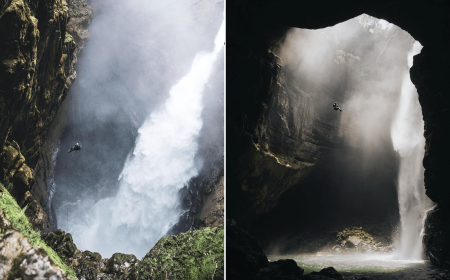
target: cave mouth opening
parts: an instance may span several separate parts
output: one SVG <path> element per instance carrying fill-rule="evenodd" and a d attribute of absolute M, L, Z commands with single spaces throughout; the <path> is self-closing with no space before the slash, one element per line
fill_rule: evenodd
<path fill-rule="evenodd" d="M 280 196 L 272 210 L 260 215 L 250 230 L 268 254 L 270 260 L 294 258 L 305 270 L 333 266 L 343 271 L 362 272 L 392 272 L 419 265 L 425 265 L 421 241 L 426 213 L 434 205 L 425 194 L 422 161 L 424 154 L 423 120 L 417 92 L 409 77 L 413 56 L 420 52 L 421 46 L 409 33 L 390 23 L 364 14 L 332 27 L 315 30 L 292 28 L 272 51 L 280 69 L 268 107 L 257 125 L 258 147 L 265 153 L 273 155 L 282 164 L 289 168 L 303 170 L 301 175 L 286 174 L 297 182 Z M 335 101 L 344 111 L 335 111 L 332 106 Z"/>

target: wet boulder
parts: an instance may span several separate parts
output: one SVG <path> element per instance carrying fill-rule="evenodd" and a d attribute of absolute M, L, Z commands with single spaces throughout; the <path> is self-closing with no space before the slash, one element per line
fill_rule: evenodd
<path fill-rule="evenodd" d="M 274 279 L 301 279 L 304 271 L 302 268 L 298 267 L 297 263 L 292 259 L 280 260 L 273 262 L 269 262 L 261 247 L 255 239 L 246 232 L 231 222 L 227 222 L 227 275 L 229 275 L 231 279 L 255 279 L 259 280 Z"/>
<path fill-rule="evenodd" d="M 329 280 L 331 279 L 342 280 L 344 279 L 342 275 L 337 272 L 333 267 L 323 268 L 320 272 L 312 272 L 309 274 L 303 275 L 305 276 L 301 279 L 304 280 Z"/>
<path fill-rule="evenodd" d="M 107 262 L 105 272 L 110 275 L 114 275 L 114 279 L 118 278 L 123 275 L 133 266 L 139 263 L 139 261 L 134 254 L 128 254 L 116 253 L 112 255 L 112 256 Z"/>
<path fill-rule="evenodd" d="M 427 217 L 425 221 L 425 227 L 423 241 L 425 249 L 425 253 L 430 260 L 433 265 L 450 269 L 450 239 L 447 237 L 450 236 L 450 214 L 444 210 L 440 208 L 436 208 L 428 212 Z"/>
<path fill-rule="evenodd" d="M 262 250 L 262 249 L 256 240 L 246 232 L 233 223 L 229 222 L 227 224 L 227 268 L 228 266 L 227 275 L 233 275 L 233 279 L 243 279 L 248 278 L 257 273 L 259 269 L 266 265 L 268 261 L 267 257 Z"/>
<path fill-rule="evenodd" d="M 285 260 L 280 260 L 268 263 L 263 267 L 259 270 L 257 274 L 259 278 L 264 279 L 268 278 L 269 279 L 301 279 L 304 271 L 303 269 L 299 267 L 295 261 L 291 259 L 283 259 Z"/>

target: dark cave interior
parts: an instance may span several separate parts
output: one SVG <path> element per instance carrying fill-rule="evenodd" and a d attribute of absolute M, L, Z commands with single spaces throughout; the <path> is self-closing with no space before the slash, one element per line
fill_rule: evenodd
<path fill-rule="evenodd" d="M 447 144 L 450 139 L 450 134 L 446 128 L 450 122 L 449 91 L 448 47 L 450 41 L 448 20 L 449 4 L 443 1 L 349 1 L 332 1 L 310 2 L 284 1 L 275 3 L 270 1 L 227 2 L 227 140 L 227 220 L 248 231 L 265 250 L 280 231 L 300 229 L 315 237 L 316 233 L 307 229 L 308 220 L 320 220 L 325 227 L 330 227 L 332 218 L 343 213 L 375 223 L 385 222 L 389 228 L 397 222 L 394 214 L 389 220 L 385 218 L 395 212 L 396 198 L 379 192 L 379 198 L 385 205 L 372 208 L 385 211 L 362 211 L 369 201 L 377 201 L 377 194 L 368 192 L 361 196 L 374 197 L 358 204 L 336 209 L 336 202 L 342 198 L 352 200 L 344 188 L 338 191 L 338 184 L 329 183 L 341 172 L 346 172 L 338 160 L 345 160 L 331 153 L 313 153 L 313 157 L 322 157 L 323 161 L 311 168 L 307 149 L 295 159 L 298 165 L 304 164 L 304 174 L 295 174 L 285 166 L 296 162 L 288 160 L 292 152 L 287 147 L 273 144 L 280 143 L 279 134 L 266 128 L 270 118 L 271 103 L 279 92 L 277 82 L 283 71 L 279 66 L 280 62 L 275 53 L 292 27 L 315 29 L 329 27 L 364 13 L 391 22 L 404 30 L 423 45 L 421 53 L 415 56 L 413 66 L 410 71 L 411 80 L 417 89 L 425 126 L 424 136 L 426 141 L 424 162 L 425 172 L 424 179 L 427 196 L 438 205 L 428 216 L 425 223 L 424 245 L 426 255 L 434 265 L 450 269 L 450 192 L 447 186 L 449 163 L 446 159 L 450 154 L 450 150 Z M 377 162 L 382 167 L 391 164 L 392 174 L 383 176 L 388 182 L 375 182 L 395 190 L 396 156 L 393 151 L 390 160 Z M 272 135 L 272 148 L 277 149 L 278 163 L 269 157 L 265 144 L 268 135 Z M 320 197 L 314 197 L 310 186 L 314 180 L 325 182 L 322 186 L 328 185 L 328 189 L 314 193 Z M 322 211 L 334 214 L 327 216 L 320 212 L 311 210 L 311 206 L 316 206 L 312 196 L 330 208 Z M 309 142 L 317 141 L 321 131 L 310 130 Z M 294 244 L 306 243 L 307 236 L 297 236 Z M 226 247 L 231 257 L 239 249 L 231 245 Z M 331 163 L 340 167 L 333 171 L 326 167 Z M 349 169 L 358 170 L 361 166 L 355 164 Z M 292 225 L 294 216 L 299 222 Z M 354 176 L 354 183 L 358 182 L 358 176 Z M 353 219 L 348 219 L 349 226 Z M 313 243 L 311 250 L 316 249 Z"/>

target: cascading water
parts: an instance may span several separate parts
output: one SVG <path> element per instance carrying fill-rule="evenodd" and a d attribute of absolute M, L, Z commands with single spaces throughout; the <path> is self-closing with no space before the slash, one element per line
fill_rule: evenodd
<path fill-rule="evenodd" d="M 400 104 L 391 129 L 391 133 L 394 147 L 400 154 L 401 160 L 398 182 L 398 194 L 401 223 L 401 228 L 400 239 L 398 243 L 397 253 L 400 258 L 414 260 L 422 259 L 422 237 L 424 221 L 426 212 L 432 205 L 431 200 L 426 196 L 425 192 L 423 176 L 424 170 L 422 163 L 424 155 L 424 123 L 422 119 L 421 108 L 418 99 L 417 91 L 411 81 L 408 72 L 403 78 L 402 90 L 400 98 Z M 415 42 L 412 49 L 408 54 L 408 67 L 412 66 L 413 56 L 420 52 L 422 47 L 419 42 Z"/>
<path fill-rule="evenodd" d="M 162 108 L 152 113 L 140 128 L 134 151 L 128 158 L 119 179 L 120 187 L 116 197 L 103 199 L 96 203 L 92 208 L 80 215 L 71 212 L 70 223 L 68 229 L 72 234 L 75 242 L 80 249 L 100 252 L 103 256 L 109 256 L 116 252 L 133 253 L 139 258 L 145 255 L 156 242 L 160 238 L 177 222 L 181 213 L 179 206 L 178 190 L 191 178 L 197 175 L 199 167 L 194 159 L 197 151 L 197 138 L 202 126 L 201 114 L 202 110 L 202 92 L 212 71 L 214 61 L 222 48 L 225 36 L 223 21 L 215 40 L 215 46 L 213 51 L 209 53 L 200 53 L 196 55 L 189 73 L 171 88 L 168 99 Z"/>

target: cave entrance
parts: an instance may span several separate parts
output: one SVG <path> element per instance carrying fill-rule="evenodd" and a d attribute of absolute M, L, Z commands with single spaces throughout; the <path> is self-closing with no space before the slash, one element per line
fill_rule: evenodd
<path fill-rule="evenodd" d="M 317 267 L 335 266 L 339 270 L 353 270 L 357 267 L 365 267 L 366 271 L 395 270 L 411 264 L 423 263 L 421 237 L 425 212 L 433 206 L 424 191 L 422 161 L 424 153 L 423 122 L 417 93 L 409 77 L 409 69 L 412 65 L 412 56 L 420 52 L 421 46 L 407 32 L 392 24 L 364 14 L 329 28 L 314 30 L 292 28 L 273 52 L 280 68 L 268 107 L 257 124 L 257 147 L 291 171 L 282 174 L 283 182 L 297 182 L 280 196 L 273 210 L 261 214 L 250 230 L 272 259 L 281 254 L 306 253 L 315 255 L 290 256 L 298 261 L 301 267 L 312 270 Z M 343 253 L 366 254 L 353 259 L 341 258 Z M 325 259 L 321 255 L 336 256 L 344 263 L 336 263 L 333 257 Z M 383 253 L 386 257 L 375 256 L 367 259 L 368 253 Z M 334 111 L 332 105 L 338 103 L 344 111 Z M 274 193 L 279 185 L 279 180 L 274 186 Z M 272 190 L 266 187 L 267 194 Z M 366 257 L 365 264 L 360 262 Z"/>

